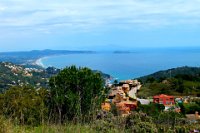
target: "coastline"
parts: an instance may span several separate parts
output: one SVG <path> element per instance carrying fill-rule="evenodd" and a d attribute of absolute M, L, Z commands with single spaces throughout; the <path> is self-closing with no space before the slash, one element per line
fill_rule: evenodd
<path fill-rule="evenodd" d="M 47 68 L 49 66 L 45 66 L 42 61 L 44 59 L 50 58 L 50 57 L 63 56 L 68 55 L 66 54 L 60 54 L 56 55 L 52 55 L 41 57 L 37 59 L 32 63 L 35 65 L 37 65 L 43 68 Z"/>
<path fill-rule="evenodd" d="M 34 64 L 44 68 L 45 68 L 47 67 L 43 64 L 42 60 L 46 58 L 49 58 L 47 57 L 43 57 L 36 59 L 34 63 Z"/>
<path fill-rule="evenodd" d="M 65 56 L 69 54 L 55 54 L 57 55 L 52 55 L 41 57 L 37 59 L 34 61 L 33 60 L 33 64 L 44 68 L 47 68 L 49 66 L 45 66 L 42 61 L 42 60 L 47 58 L 61 56 Z"/>

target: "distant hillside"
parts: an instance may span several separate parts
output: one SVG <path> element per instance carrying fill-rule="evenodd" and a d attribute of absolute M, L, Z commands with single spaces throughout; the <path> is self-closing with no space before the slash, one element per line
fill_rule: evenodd
<path fill-rule="evenodd" d="M 139 97 L 147 97 L 156 95 L 161 94 L 167 94 L 181 96 L 190 96 L 188 95 L 196 96 L 200 96 L 200 68 L 198 67 L 190 67 L 184 66 L 186 67 L 180 67 L 158 72 L 139 78 L 143 83 L 143 86 L 138 94 Z"/>
<path fill-rule="evenodd" d="M 9 88 L 9 87 L 19 85 L 19 86 L 26 85 L 30 85 L 37 88 L 44 87 L 48 87 L 48 81 L 50 77 L 55 75 L 59 73 L 60 71 L 61 70 L 54 67 L 49 67 L 45 69 L 43 68 L 27 67 L 23 65 L 17 65 L 12 63 L 6 62 L 0 62 L 0 92 L 1 92 Z M 95 70 L 94 72 L 97 72 L 101 74 L 104 79 L 112 78 L 111 77 L 111 76 Z"/>
<path fill-rule="evenodd" d="M 97 70 L 93 70 L 94 73 L 100 73 L 103 78 L 105 79 L 109 79 L 114 78 L 110 75 Z"/>
<path fill-rule="evenodd" d="M 47 87 L 48 83 L 48 78 L 56 73 L 60 72 L 57 70 L 59 69 L 53 69 L 53 72 L 51 68 L 51 71 L 50 68 L 46 69 L 27 68 L 24 68 L 26 67 L 20 65 L 16 65 L 12 63 L 3 62 L 1 63 L 0 64 L 0 91 L 3 91 L 9 88 L 9 87 L 19 85 L 19 86 L 26 85 L 30 85 L 38 88 L 43 87 Z"/>
<path fill-rule="evenodd" d="M 200 74 L 200 67 L 191 67 L 186 66 L 182 67 L 174 68 L 171 69 L 160 71 L 157 72 L 143 77 L 137 78 L 143 81 L 143 82 L 147 82 L 145 81 L 153 79 L 157 80 L 162 79 L 175 77 L 179 75 L 186 75 L 191 77 L 192 76 L 199 76 Z"/>
<path fill-rule="evenodd" d="M 13 52 L 0 52 L 0 61 L 3 62 L 1 61 L 7 62 L 11 62 L 17 64 L 28 64 L 33 65 L 35 61 L 36 60 L 42 57 L 48 56 L 59 55 L 71 54 L 88 53 L 95 53 L 92 51 L 78 51 L 62 50 L 32 50 L 34 51 L 29 51 Z"/>

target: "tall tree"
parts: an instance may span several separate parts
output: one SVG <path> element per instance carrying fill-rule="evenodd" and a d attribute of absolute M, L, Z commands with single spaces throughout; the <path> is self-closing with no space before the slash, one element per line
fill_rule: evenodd
<path fill-rule="evenodd" d="M 51 109 L 54 113 L 54 118 L 59 118 L 59 122 L 61 123 L 62 121 L 66 119 L 71 120 L 75 118 L 83 118 L 93 111 L 96 107 L 100 107 L 100 105 L 103 99 L 104 88 L 103 84 L 103 80 L 100 74 L 99 73 L 95 73 L 91 70 L 88 68 L 78 68 L 74 66 L 72 66 L 64 69 L 57 75 L 51 78 L 49 82 L 51 95 Z"/>

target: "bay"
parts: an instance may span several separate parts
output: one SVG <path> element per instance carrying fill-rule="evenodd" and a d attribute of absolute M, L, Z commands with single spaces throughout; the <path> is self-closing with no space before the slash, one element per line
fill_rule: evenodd
<path fill-rule="evenodd" d="M 116 53 L 110 52 L 101 52 L 86 54 L 72 54 L 56 56 L 52 56 L 45 58 L 44 57 L 41 61 L 42 63 L 45 67 L 52 66 L 59 68 L 65 68 L 63 67 L 74 65 L 82 67 L 88 67 L 94 70 L 99 70 L 112 76 L 120 80 L 127 79 L 131 79 L 139 77 L 153 73 L 157 71 L 184 66 L 194 66 L 199 67 L 200 65 L 200 49 L 194 48 L 185 48 L 183 49 L 144 49 L 136 50 L 133 52 Z"/>

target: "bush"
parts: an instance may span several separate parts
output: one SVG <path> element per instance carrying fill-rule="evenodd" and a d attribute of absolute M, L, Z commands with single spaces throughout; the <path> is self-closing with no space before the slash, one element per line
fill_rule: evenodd
<path fill-rule="evenodd" d="M 197 111 L 200 112 L 200 105 L 199 105 L 195 103 L 187 103 L 189 104 L 184 104 L 186 114 L 193 114 Z"/>
<path fill-rule="evenodd" d="M 129 132 L 140 133 L 158 133 L 158 131 L 155 124 L 148 122 L 140 122 L 136 124 L 135 124 L 130 127 L 129 127 L 127 131 Z"/>
<path fill-rule="evenodd" d="M 117 129 L 117 125 L 119 124 L 116 116 L 115 118 L 114 115 L 112 113 L 104 111 L 100 111 L 97 116 L 97 118 L 94 122 L 93 127 L 96 131 L 101 132 L 105 132 L 105 133 L 111 130 L 115 130 Z"/>
<path fill-rule="evenodd" d="M 51 95 L 51 99 L 50 108 L 52 112 L 53 112 L 51 117 L 52 117 L 61 123 L 65 121 L 66 120 L 71 120 L 76 119 L 79 121 L 83 120 L 82 118 L 86 117 L 100 107 L 101 104 L 104 99 L 106 88 L 104 88 L 103 83 L 104 83 L 100 73 L 95 73 L 91 70 L 88 68 L 76 68 L 75 66 L 71 66 L 64 69 L 57 75 L 51 78 L 49 82 Z"/>
<path fill-rule="evenodd" d="M 152 118 L 148 116 L 144 113 L 140 113 L 134 112 L 126 118 L 126 128 L 128 132 L 141 133 L 141 132 L 156 133 L 157 131 L 156 125 L 153 122 Z"/>
<path fill-rule="evenodd" d="M 161 124 L 166 126 L 174 128 L 175 125 L 181 125 L 186 124 L 186 120 L 185 120 L 183 115 L 182 114 L 171 111 L 167 112 L 162 112 L 158 115 L 159 116 L 154 118 L 154 122 L 157 124 Z"/>
<path fill-rule="evenodd" d="M 163 104 L 150 103 L 149 105 L 139 105 L 137 110 L 140 111 L 141 111 L 145 113 L 150 116 L 155 116 L 159 115 L 159 113 L 163 111 L 165 107 L 164 106 Z"/>
<path fill-rule="evenodd" d="M 17 123 L 21 124 L 38 125 L 43 123 L 45 119 L 47 119 L 48 110 L 45 104 L 48 92 L 47 90 L 43 89 L 41 89 L 37 90 L 31 87 L 26 86 L 22 87 L 16 86 L 17 87 L 13 87 L 8 90 L 3 94 L 2 95 L 3 98 L 1 99 L 3 104 L 3 106 L 2 111 L 6 118 L 10 118 Z"/>

